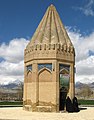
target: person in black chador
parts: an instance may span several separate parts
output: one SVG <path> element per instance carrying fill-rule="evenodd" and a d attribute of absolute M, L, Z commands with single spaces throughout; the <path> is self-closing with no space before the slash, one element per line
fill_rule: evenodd
<path fill-rule="evenodd" d="M 69 99 L 69 95 L 66 100 L 66 111 L 70 112 L 74 112 L 74 110 L 72 102 L 70 98 Z"/>
<path fill-rule="evenodd" d="M 74 112 L 79 112 L 78 102 L 76 96 L 75 98 L 74 96 L 73 101 Z"/>

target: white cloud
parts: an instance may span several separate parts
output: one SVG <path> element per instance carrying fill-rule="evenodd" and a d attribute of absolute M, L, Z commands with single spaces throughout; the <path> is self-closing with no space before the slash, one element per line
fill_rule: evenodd
<path fill-rule="evenodd" d="M 88 58 L 84 60 L 79 60 L 81 61 L 77 62 L 76 67 L 78 68 L 77 71 L 78 75 L 87 75 L 85 76 L 89 75 L 93 75 L 94 73 L 94 56 L 92 56 L 88 57 Z"/>
<path fill-rule="evenodd" d="M 88 36 L 82 36 L 79 31 L 73 30 L 75 31 L 71 30 L 68 26 L 67 28 L 68 33 L 70 37 L 70 38 L 72 41 L 74 45 L 76 53 L 76 81 L 88 82 L 92 82 L 93 81 L 94 83 L 94 55 L 89 55 L 89 51 L 92 51 L 94 54 L 94 32 L 92 33 Z"/>
<path fill-rule="evenodd" d="M 3 58 L 4 60 L 0 62 L 0 83 L 7 83 L 11 81 L 14 81 L 18 79 L 19 80 L 23 80 L 23 76 L 24 72 L 23 73 L 24 69 L 24 60 L 23 62 L 24 54 L 24 50 L 26 46 L 29 41 L 23 38 L 17 39 L 18 38 L 11 40 L 9 43 L 9 44 L 2 43 L 0 47 L 0 58 Z"/>
<path fill-rule="evenodd" d="M 8 45 L 4 43 L 2 43 L 2 45 L 0 47 L 0 57 L 1 57 L 7 61 L 10 62 L 16 63 L 22 60 L 23 60 L 24 50 L 25 47 L 28 42 L 29 41 L 23 38 L 17 39 L 18 38 L 11 40 L 9 44 Z"/>
<path fill-rule="evenodd" d="M 14 82 L 12 81 L 18 80 L 23 81 L 23 76 L 11 76 L 7 75 L 9 76 L 0 75 L 0 84 L 8 84 L 10 82 Z"/>
<path fill-rule="evenodd" d="M 0 64 L 0 74 L 4 75 L 5 76 L 19 76 L 23 75 L 24 67 L 23 69 L 24 64 L 24 63 L 25 62 L 21 61 L 18 63 L 11 63 L 6 61 L 2 61 Z"/>
<path fill-rule="evenodd" d="M 82 11 L 86 16 L 94 16 L 94 0 L 88 0 L 88 3 L 86 4 L 82 7 L 73 7 L 74 9 Z"/>
<path fill-rule="evenodd" d="M 21 39 L 14 39 L 9 42 L 9 44 L 2 43 L 0 47 L 0 57 L 4 59 L 4 61 L 1 61 L 0 64 L 0 83 L 7 83 L 11 81 L 19 80 L 23 80 L 24 63 L 23 62 L 24 50 L 26 46 L 29 41 L 23 38 L 19 38 Z M 73 28 L 69 27 L 67 27 L 68 35 L 69 33 L 70 38 L 72 41 L 74 45 L 76 53 L 76 81 L 87 82 L 94 82 L 94 55 L 90 56 L 89 53 L 89 51 L 92 51 L 94 54 L 94 32 L 93 32 L 88 36 L 82 36 L 80 33 L 80 31 L 77 31 L 75 27 L 74 31 Z"/>
<path fill-rule="evenodd" d="M 93 53 L 94 49 L 94 32 L 92 33 L 88 36 L 82 36 L 78 31 L 74 31 L 74 32 L 69 29 L 68 28 L 68 32 L 71 39 L 75 47 L 76 53 L 76 61 L 78 61 L 82 60 L 87 59 L 89 55 L 89 54 L 90 49 Z"/>

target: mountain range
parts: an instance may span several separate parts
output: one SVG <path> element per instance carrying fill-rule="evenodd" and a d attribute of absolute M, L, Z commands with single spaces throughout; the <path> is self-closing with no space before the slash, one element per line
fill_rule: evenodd
<path fill-rule="evenodd" d="M 94 89 L 94 82 L 90 83 L 88 83 L 76 82 L 75 87 L 76 89 L 80 89 L 86 86 L 87 86 L 92 89 Z"/>
<path fill-rule="evenodd" d="M 15 80 L 15 81 L 10 82 L 7 84 L 2 84 L 1 83 L 0 88 L 10 89 L 14 89 L 21 85 L 23 85 L 23 82 L 19 80 Z M 85 84 L 87 83 L 77 82 L 75 84 L 75 88 L 78 89 L 80 89 L 86 86 L 89 86 L 89 88 L 94 89 L 94 82 L 90 83 Z"/>
<path fill-rule="evenodd" d="M 16 80 L 15 81 L 7 83 L 8 84 L 1 84 L 0 87 L 0 92 L 5 93 L 15 93 L 18 89 L 22 89 L 23 83 L 22 81 Z"/>

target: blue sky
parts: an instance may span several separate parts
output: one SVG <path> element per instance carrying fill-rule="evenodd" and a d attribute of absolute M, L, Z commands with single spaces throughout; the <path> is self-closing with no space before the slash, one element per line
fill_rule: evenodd
<path fill-rule="evenodd" d="M 94 49 L 93 45 L 94 41 L 94 0 L 0 0 L 0 75 L 1 83 L 18 79 L 23 79 L 23 51 L 28 42 L 32 36 L 34 32 L 42 18 L 47 8 L 50 4 L 54 4 L 59 14 L 62 21 L 65 26 L 72 41 L 76 49 L 76 65 L 77 69 L 76 78 L 77 81 L 82 81 L 82 83 L 85 79 L 87 82 L 94 81 L 94 74 L 93 76 L 94 70 Z M 16 72 L 19 71 L 19 74 Z"/>
<path fill-rule="evenodd" d="M 76 29 L 80 30 L 81 33 L 86 35 L 87 34 L 91 33 L 94 29 L 94 17 L 90 15 L 88 17 L 80 11 L 82 10 L 76 9 L 81 7 L 81 8 L 85 6 L 86 3 L 87 5 L 89 0 L 52 0 L 0 0 L 0 43 L 5 42 L 9 42 L 11 39 L 16 38 L 24 37 L 26 38 L 31 37 L 39 23 L 45 12 L 47 8 L 51 3 L 55 5 L 60 16 L 63 21 L 63 22 L 65 26 L 69 26 L 76 27 Z M 94 11 L 94 4 L 92 8 Z"/>

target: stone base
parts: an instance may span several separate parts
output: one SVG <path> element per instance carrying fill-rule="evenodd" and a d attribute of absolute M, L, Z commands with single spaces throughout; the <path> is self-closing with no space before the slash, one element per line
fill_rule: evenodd
<path fill-rule="evenodd" d="M 27 111 L 32 111 L 31 105 L 26 105 L 22 108 Z"/>
<path fill-rule="evenodd" d="M 28 105 L 24 105 L 23 110 L 35 112 L 58 112 L 55 107 L 51 106 L 34 106 Z"/>
<path fill-rule="evenodd" d="M 27 100 L 23 102 L 23 109 L 27 111 L 38 112 L 59 112 L 59 109 L 56 109 L 60 107 L 59 106 L 51 103 L 52 102 L 45 102 L 39 101 L 35 103 L 31 103 L 33 102 L 29 100 Z"/>
<path fill-rule="evenodd" d="M 37 112 L 51 112 L 52 110 L 51 106 L 37 106 Z"/>
<path fill-rule="evenodd" d="M 51 106 L 41 106 L 31 107 L 31 105 L 25 105 L 23 108 L 23 110 L 35 112 L 57 112 L 55 108 Z"/>

